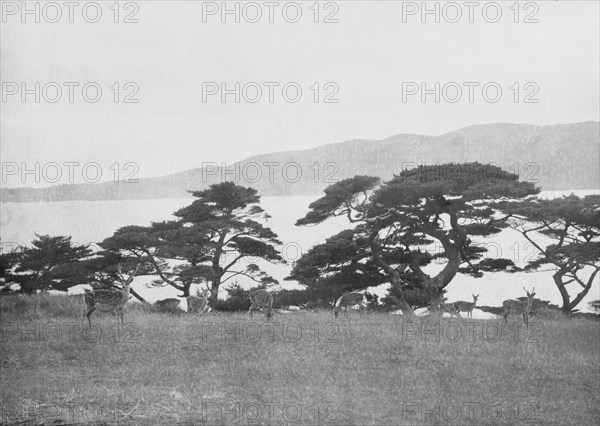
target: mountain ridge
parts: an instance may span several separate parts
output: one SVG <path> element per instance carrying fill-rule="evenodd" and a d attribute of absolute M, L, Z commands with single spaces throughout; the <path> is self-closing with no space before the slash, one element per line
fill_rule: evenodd
<path fill-rule="evenodd" d="M 312 195 L 321 193 L 323 189 L 333 182 L 359 174 L 374 175 L 385 180 L 400 172 L 403 166 L 457 162 L 496 163 L 504 169 L 519 173 L 520 177 L 533 181 L 544 190 L 563 189 L 587 189 L 600 187 L 600 123 L 594 120 L 570 124 L 537 125 L 509 123 L 476 124 L 437 136 L 432 136 L 404 133 L 377 140 L 357 139 L 327 144 L 301 150 L 275 152 L 255 155 L 217 170 L 198 168 L 156 177 L 140 178 L 137 183 L 107 182 L 92 184 L 64 184 L 41 188 L 1 188 L 0 198 L 2 202 L 144 199 L 189 197 L 187 190 L 199 190 L 224 180 L 235 180 L 239 185 L 255 187 L 261 195 Z"/>

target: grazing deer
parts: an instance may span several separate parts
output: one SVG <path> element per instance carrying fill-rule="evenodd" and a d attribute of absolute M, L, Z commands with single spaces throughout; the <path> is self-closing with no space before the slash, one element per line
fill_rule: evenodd
<path fill-rule="evenodd" d="M 473 297 L 473 302 L 460 301 L 454 302 L 454 305 L 458 313 L 459 312 L 466 312 L 468 317 L 472 319 L 472 312 L 474 309 L 476 305 L 479 295 L 472 295 Z"/>
<path fill-rule="evenodd" d="M 121 264 L 118 264 L 117 270 L 119 279 L 122 283 L 122 289 L 101 289 L 84 292 L 85 309 L 82 315 L 81 321 L 83 324 L 83 318 L 87 316 L 90 326 L 91 322 L 90 316 L 96 309 L 105 312 L 113 311 L 120 319 L 123 324 L 123 309 L 130 296 L 130 286 L 141 265 L 141 262 L 127 279 L 122 275 Z"/>
<path fill-rule="evenodd" d="M 159 300 L 154 303 L 158 306 L 158 308 L 163 311 L 175 311 L 178 307 L 180 303 L 180 300 L 172 298 L 167 298 L 169 299 Z"/>
<path fill-rule="evenodd" d="M 348 307 L 359 306 L 359 313 L 361 316 L 366 307 L 364 299 L 365 297 L 362 293 L 356 292 L 349 292 L 344 294 L 340 297 L 339 301 L 334 308 L 334 313 L 335 317 L 338 317 L 339 311 L 343 308 L 346 317 L 348 315 L 347 310 Z"/>
<path fill-rule="evenodd" d="M 210 292 L 207 287 L 200 292 L 197 288 L 196 291 L 196 295 L 191 295 L 186 297 L 187 303 L 187 313 L 194 313 L 205 312 L 208 308 L 208 299 Z"/>
<path fill-rule="evenodd" d="M 263 310 L 263 308 L 266 308 L 266 315 L 267 319 L 270 319 L 272 315 L 273 301 L 273 295 L 266 290 L 262 289 L 253 292 L 249 294 L 251 305 L 249 309 L 249 314 L 252 319 L 252 312 L 255 310 Z"/>
<path fill-rule="evenodd" d="M 454 304 L 450 303 L 446 303 L 448 298 L 444 297 L 443 297 L 441 302 L 440 305 L 440 310 L 443 316 L 443 313 L 448 313 L 453 317 L 460 317 L 458 313 L 458 311 Z"/>
<path fill-rule="evenodd" d="M 532 293 L 528 292 L 523 286 L 527 296 L 527 300 L 523 301 L 515 299 L 509 299 L 504 301 L 503 304 L 504 311 L 503 315 L 506 323 L 509 314 L 522 314 L 527 329 L 528 327 L 528 317 L 531 310 L 532 305 L 535 294 L 535 288 L 533 288 Z"/>

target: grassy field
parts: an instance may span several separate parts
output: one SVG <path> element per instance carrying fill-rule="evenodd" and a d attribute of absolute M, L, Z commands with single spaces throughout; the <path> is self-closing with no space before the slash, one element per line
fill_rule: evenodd
<path fill-rule="evenodd" d="M 125 310 L 125 326 L 120 326 L 110 314 L 93 314 L 93 326 L 80 326 L 81 297 L 37 296 L 9 296 L 0 298 L 2 337 L 0 355 L 2 421 L 7 424 L 49 424 L 74 423 L 97 424 L 244 424 L 424 425 L 433 424 L 481 425 L 488 424 L 592 425 L 600 423 L 600 323 L 588 320 L 532 320 L 528 331 L 515 322 L 457 320 L 407 319 L 375 312 L 361 317 L 356 312 L 335 321 L 332 312 L 276 314 L 270 322 L 256 313 L 252 321 L 242 314 L 177 315 L 153 313 L 141 305 L 129 303 Z"/>

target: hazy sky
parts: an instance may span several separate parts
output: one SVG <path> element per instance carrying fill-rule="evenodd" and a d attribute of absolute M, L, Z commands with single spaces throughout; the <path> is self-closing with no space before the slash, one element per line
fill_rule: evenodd
<path fill-rule="evenodd" d="M 203 162 L 229 162 L 272 151 L 297 150 L 356 138 L 381 139 L 399 133 L 439 135 L 474 123 L 511 122 L 537 124 L 571 123 L 599 119 L 599 1 L 476 2 L 472 9 L 464 3 L 427 2 L 429 9 L 440 8 L 440 23 L 433 14 L 421 16 L 421 2 L 228 2 L 228 8 L 240 10 L 240 23 L 235 22 L 235 14 L 225 15 L 222 23 L 221 2 L 141 1 L 120 4 L 117 24 L 112 2 L 100 2 L 102 15 L 96 23 L 86 22 L 80 1 L 69 23 L 69 9 L 58 2 L 63 17 L 56 18 L 58 9 L 48 6 L 41 11 L 39 24 L 34 14 L 21 16 L 24 4 L 33 10 L 36 2 L 2 2 L 1 54 L 2 54 L 1 154 L 3 163 L 96 162 L 102 167 L 103 180 L 111 179 L 109 168 L 114 162 L 139 164 L 138 177 L 155 176 L 201 167 Z M 432 90 L 439 81 L 440 102 L 430 93 L 423 103 L 419 93 L 408 97 L 407 90 L 421 90 L 421 82 Z M 209 96 L 207 89 L 234 88 L 240 82 L 240 103 L 235 102 L 235 93 L 227 95 L 223 103 L 220 92 Z M 40 103 L 35 102 L 35 93 L 21 97 L 22 83 L 35 92 L 35 83 L 40 82 Z M 18 175 L 4 176 L 3 186 L 24 186 Z M 93 22 L 96 12 L 93 6 L 86 6 L 85 18 Z M 79 84 L 70 103 L 67 83 Z M 96 104 L 91 102 L 97 86 L 103 94 Z M 82 85 L 94 83 L 88 87 L 88 102 L 82 95 Z M 292 102 L 298 86 L 303 91 L 297 102 Z M 498 87 L 503 91 L 497 102 L 492 102 Z M 140 102 L 124 103 L 127 94 Z M 123 23 L 128 15 L 138 23 Z M 502 14 L 495 23 L 498 3 Z M 469 84 L 473 91 L 473 102 L 469 100 Z M 269 102 L 269 86 L 273 91 L 273 102 Z M 25 186 L 37 186 L 31 177 Z M 253 103 L 261 86 L 262 97 Z M 297 4 L 302 12 L 296 23 Z M 263 17 L 255 24 L 258 9 Z M 324 103 L 326 96 L 338 103 Z M 286 101 L 281 89 L 287 84 Z M 63 87 L 58 100 L 56 86 Z M 462 97 L 458 98 L 457 87 L 462 87 Z M 481 88 L 487 84 L 486 100 Z"/>

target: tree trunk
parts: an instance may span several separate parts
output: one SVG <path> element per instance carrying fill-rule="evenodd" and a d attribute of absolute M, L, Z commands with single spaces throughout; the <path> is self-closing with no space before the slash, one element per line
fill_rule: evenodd
<path fill-rule="evenodd" d="M 215 303 L 218 299 L 218 292 L 222 277 L 224 273 L 224 269 L 220 266 L 221 256 L 223 252 L 223 247 L 225 243 L 226 232 L 223 232 L 219 237 L 216 247 L 215 251 L 212 258 L 212 265 L 213 277 L 211 280 L 211 286 L 209 300 L 211 303 Z"/>
<path fill-rule="evenodd" d="M 434 310 L 439 309 L 440 298 L 443 290 L 452 280 L 454 278 L 458 271 L 462 262 L 462 258 L 459 250 L 452 245 L 445 247 L 448 259 L 448 264 L 436 276 L 432 277 L 429 276 L 422 271 L 419 266 L 411 263 L 411 269 L 422 279 L 422 285 L 430 300 L 430 309 Z"/>
<path fill-rule="evenodd" d="M 178 297 L 180 297 L 185 298 L 189 296 L 190 296 L 190 289 L 192 281 L 191 280 L 187 280 L 183 281 L 182 279 L 182 287 L 181 292 L 182 290 L 183 295 Z"/>
<path fill-rule="evenodd" d="M 439 274 L 424 281 L 424 287 L 430 291 L 432 295 L 438 295 L 452 280 L 458 272 L 462 260 L 460 251 L 453 247 L 447 251 L 448 259 L 448 263 Z"/>
<path fill-rule="evenodd" d="M 575 278 L 578 283 L 582 284 L 583 289 L 573 300 L 569 302 L 570 298 L 567 292 L 566 287 L 562 282 L 562 275 L 560 282 L 562 286 L 563 291 L 567 294 L 567 302 L 565 305 L 565 300 L 563 296 L 563 305 L 562 310 L 564 314 L 570 314 L 581 301 L 588 293 L 592 286 L 595 276 L 600 272 L 600 268 L 597 268 L 591 275 L 588 280 L 588 282 L 584 284 L 576 275 L 574 272 Z M 559 287 L 559 292 L 561 289 Z M 556 284 L 556 278 L 555 281 Z M 561 294 L 562 297 L 562 291 Z"/>
<path fill-rule="evenodd" d="M 209 300 L 211 304 L 215 303 L 218 299 L 218 294 L 222 276 L 223 275 L 216 277 L 211 280 Z"/>
<path fill-rule="evenodd" d="M 441 300 L 441 292 L 436 289 L 433 292 L 428 294 L 430 302 L 429 311 L 433 314 L 438 314 L 442 317 L 442 313 L 440 308 Z"/>
<path fill-rule="evenodd" d="M 402 281 L 401 281 L 399 273 L 393 270 L 391 280 L 392 286 L 396 287 L 398 291 L 399 297 L 395 298 L 397 302 L 399 307 L 403 312 L 404 315 L 410 316 L 414 316 L 414 311 L 410 305 L 406 301 L 403 293 L 401 289 L 401 285 Z"/>
<path fill-rule="evenodd" d="M 561 296 L 562 300 L 562 307 L 561 309 L 563 314 L 568 314 L 571 312 L 570 303 L 570 297 L 563 282 L 562 282 L 565 272 L 561 270 L 559 270 L 553 275 L 553 279 L 556 286 Z"/>
<path fill-rule="evenodd" d="M 149 303 L 134 290 L 130 288 L 130 293 L 137 299 L 143 303 L 147 304 Z"/>
<path fill-rule="evenodd" d="M 403 315 L 414 316 L 414 312 L 411 306 L 405 300 L 401 285 L 402 283 L 399 272 L 384 261 L 381 256 L 380 252 L 380 248 L 376 240 L 377 232 L 375 231 L 370 234 L 370 245 L 374 258 L 377 262 L 384 270 L 389 277 L 391 285 L 396 289 L 399 296 L 395 298 L 399 308 L 403 311 Z"/>

